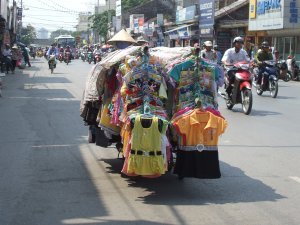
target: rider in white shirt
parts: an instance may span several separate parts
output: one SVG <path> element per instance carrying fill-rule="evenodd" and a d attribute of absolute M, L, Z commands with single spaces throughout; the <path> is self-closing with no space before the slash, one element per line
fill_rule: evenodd
<path fill-rule="evenodd" d="M 249 57 L 247 52 L 243 49 L 242 48 L 244 42 L 242 37 L 235 37 L 233 41 L 233 45 L 234 47 L 227 50 L 224 54 L 222 60 L 222 62 L 227 70 L 227 75 L 229 80 L 229 84 L 226 90 L 226 91 L 229 95 L 231 92 L 231 84 L 233 84 L 234 80 L 234 71 L 232 70 L 231 69 L 234 64 L 240 62 L 250 62 L 250 57 Z"/>

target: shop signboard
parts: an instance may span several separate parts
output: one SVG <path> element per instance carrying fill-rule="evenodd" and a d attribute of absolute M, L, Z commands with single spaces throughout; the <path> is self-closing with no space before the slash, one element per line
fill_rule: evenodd
<path fill-rule="evenodd" d="M 141 33 L 143 32 L 144 20 L 144 14 L 133 14 L 131 15 L 130 16 L 130 29 L 134 31 L 134 33 Z"/>
<path fill-rule="evenodd" d="M 22 13 L 23 9 L 18 7 L 17 10 L 17 20 L 20 21 L 22 20 Z"/>
<path fill-rule="evenodd" d="M 182 28 L 181 28 L 177 30 L 178 32 L 179 38 L 182 39 L 189 39 L 190 37 L 190 36 L 189 32 L 188 27 L 184 27 Z"/>
<path fill-rule="evenodd" d="M 286 1 L 276 0 L 251 0 L 249 6 L 249 30 L 263 30 L 282 29 L 284 24 L 284 2 Z"/>
<path fill-rule="evenodd" d="M 116 14 L 117 18 L 119 16 L 121 16 L 121 0 L 116 0 Z"/>
<path fill-rule="evenodd" d="M 157 14 L 157 23 L 159 26 L 163 26 L 164 24 L 164 18 L 163 14 Z"/>
<path fill-rule="evenodd" d="M 299 16 L 299 12 L 300 0 L 284 0 L 286 1 L 278 0 L 250 0 L 249 11 L 250 14 L 249 19 L 249 30 L 265 30 L 288 29 L 300 29 Z"/>
<path fill-rule="evenodd" d="M 176 23 L 181 23 L 185 21 L 192 20 L 195 18 L 196 12 L 196 5 L 192 5 L 194 6 L 190 6 L 176 11 Z"/>
<path fill-rule="evenodd" d="M 215 12 L 215 1 L 213 0 L 199 0 L 199 4 L 200 12 L 199 19 L 200 37 L 209 37 L 213 36 L 213 31 Z"/>

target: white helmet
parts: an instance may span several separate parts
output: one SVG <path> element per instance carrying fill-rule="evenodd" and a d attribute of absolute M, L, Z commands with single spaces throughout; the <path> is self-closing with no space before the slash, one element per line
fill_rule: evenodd
<path fill-rule="evenodd" d="M 243 44 L 244 42 L 243 38 L 241 37 L 235 37 L 233 41 L 233 43 L 234 43 L 238 42 Z"/>

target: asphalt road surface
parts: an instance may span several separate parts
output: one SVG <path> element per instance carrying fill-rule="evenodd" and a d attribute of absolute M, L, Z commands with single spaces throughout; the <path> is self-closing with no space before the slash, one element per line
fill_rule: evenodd
<path fill-rule="evenodd" d="M 300 225 L 300 219 L 300 122 L 300 82 L 280 83 L 278 99 L 273 99 L 265 93 L 262 97 L 255 95 L 252 114 L 247 116 L 242 113 L 240 106 L 235 106 L 232 112 L 225 109 L 224 102 L 220 98 L 221 110 L 230 126 L 220 140 L 219 150 L 222 178 L 214 180 L 186 179 L 179 181 L 175 175 L 168 174 L 158 179 L 128 178 L 120 175 L 122 162 L 117 156 L 117 151 L 113 148 L 103 149 L 87 142 L 87 129 L 79 116 L 79 105 L 85 83 L 85 77 L 92 66 L 79 60 L 67 65 L 60 63 L 52 76 L 44 59 L 37 59 L 32 62 L 33 67 L 9 75 L 4 78 L 3 96 L 0 100 L 0 225 L 116 224 L 175 225 L 205 224 L 212 225 Z"/>

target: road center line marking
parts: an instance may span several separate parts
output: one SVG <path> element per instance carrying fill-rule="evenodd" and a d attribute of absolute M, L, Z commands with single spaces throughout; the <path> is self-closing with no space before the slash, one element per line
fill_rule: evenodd
<path fill-rule="evenodd" d="M 290 176 L 289 178 L 299 183 L 300 183 L 300 178 L 295 176 Z"/>

